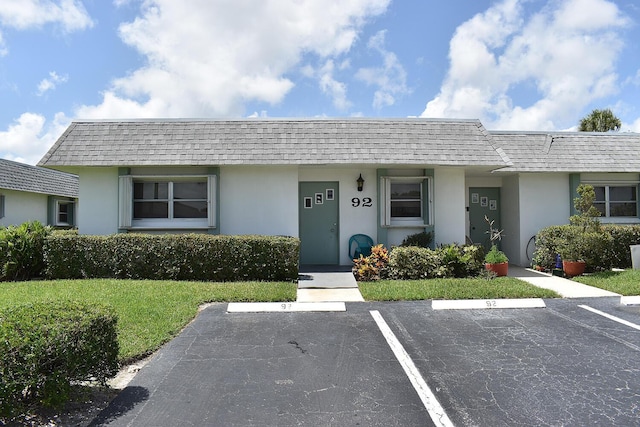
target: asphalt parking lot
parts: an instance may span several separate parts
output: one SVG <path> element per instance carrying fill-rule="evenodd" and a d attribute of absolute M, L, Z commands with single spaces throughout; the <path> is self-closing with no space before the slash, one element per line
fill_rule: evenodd
<path fill-rule="evenodd" d="M 547 308 L 459 310 L 432 310 L 431 301 L 347 304 L 346 312 L 322 313 L 226 313 L 227 304 L 215 304 L 204 310 L 186 330 L 157 353 L 92 425 L 131 426 L 300 426 L 412 426 L 445 425 L 468 426 L 531 426 L 640 425 L 640 306 L 621 306 L 619 298 L 602 298 L 545 300 Z M 382 319 L 407 359 L 402 360 L 378 321 Z"/>

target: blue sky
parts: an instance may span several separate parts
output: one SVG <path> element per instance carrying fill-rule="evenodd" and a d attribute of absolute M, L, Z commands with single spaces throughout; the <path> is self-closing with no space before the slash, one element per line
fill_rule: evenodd
<path fill-rule="evenodd" d="M 623 131 L 640 132 L 640 10 L 636 0 L 233 0 L 1 0 L 0 11 L 0 157 L 35 164 L 74 119 L 145 118 L 298 117 L 422 117 L 479 118 L 488 129 L 531 130 L 570 130 L 594 108 L 611 108 L 623 123 Z"/>

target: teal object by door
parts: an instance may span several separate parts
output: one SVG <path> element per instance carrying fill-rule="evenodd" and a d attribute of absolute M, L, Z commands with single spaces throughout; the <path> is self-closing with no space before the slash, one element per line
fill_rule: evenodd
<path fill-rule="evenodd" d="M 338 182 L 299 182 L 299 235 L 301 243 L 300 250 L 300 265 L 337 265 L 339 261 L 339 225 Z"/>
<path fill-rule="evenodd" d="M 501 207 L 500 198 L 500 187 L 471 187 L 469 190 L 469 203 L 470 239 L 475 243 L 482 244 L 486 249 L 490 249 L 490 241 L 488 231 L 490 226 L 485 219 L 485 214 L 491 220 L 495 221 L 493 227 L 495 229 L 501 229 L 500 222 L 500 211 Z M 497 242 L 498 247 L 500 242 Z"/>

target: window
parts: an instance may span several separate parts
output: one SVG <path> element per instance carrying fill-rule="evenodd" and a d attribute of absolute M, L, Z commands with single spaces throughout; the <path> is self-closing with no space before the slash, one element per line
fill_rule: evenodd
<path fill-rule="evenodd" d="M 216 176 L 187 176 L 175 177 L 141 176 L 121 175 L 120 179 L 119 192 L 120 201 L 119 212 L 119 228 L 124 229 L 132 228 L 161 229 L 190 229 L 216 228 L 216 214 L 215 210 L 216 194 Z"/>
<path fill-rule="evenodd" d="M 390 196 L 391 218 L 422 218 L 422 196 L 421 183 L 414 183 L 394 182 L 392 181 L 390 185 Z"/>
<path fill-rule="evenodd" d="M 428 196 L 430 194 L 431 178 L 426 176 L 394 176 L 394 177 L 381 177 L 381 199 L 384 203 L 381 204 L 381 225 L 389 227 L 406 227 L 420 225 L 431 224 L 431 202 Z"/>
<path fill-rule="evenodd" d="M 71 225 L 71 220 L 73 205 L 72 203 L 62 202 L 58 201 L 57 206 L 57 211 L 56 215 L 57 219 L 56 221 L 56 225 Z"/>
<path fill-rule="evenodd" d="M 597 185 L 593 185 L 596 196 L 594 205 L 601 213 L 602 217 L 638 217 L 637 204 L 637 186 L 629 186 Z"/>
<path fill-rule="evenodd" d="M 5 214 L 5 197 L 4 195 L 0 195 L 0 218 L 4 218 Z"/>
<path fill-rule="evenodd" d="M 200 181 L 179 181 L 175 182 L 169 181 L 134 181 L 133 186 L 134 193 L 133 208 L 133 219 L 172 219 L 207 218 L 207 180 Z"/>

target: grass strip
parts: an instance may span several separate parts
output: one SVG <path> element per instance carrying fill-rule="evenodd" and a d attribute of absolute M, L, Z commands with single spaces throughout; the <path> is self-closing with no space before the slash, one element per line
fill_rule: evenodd
<path fill-rule="evenodd" d="M 604 271 L 575 277 L 573 280 L 587 285 L 607 290 L 626 296 L 636 296 L 640 295 L 640 270 L 626 270 L 622 271 Z"/>
<path fill-rule="evenodd" d="M 107 304 L 114 308 L 118 316 L 118 338 L 120 346 L 119 358 L 124 364 L 150 354 L 172 338 L 196 316 L 199 305 L 209 302 L 253 302 L 292 301 L 296 300 L 296 284 L 283 282 L 240 282 L 218 283 L 172 281 L 144 281 L 99 279 L 100 280 L 70 280 L 48 281 L 10 282 L 0 283 L 0 308 L 38 301 L 57 301 L 68 300 Z"/>
<path fill-rule="evenodd" d="M 501 277 L 490 280 L 479 278 L 451 279 L 407 280 L 385 280 L 374 282 L 360 282 L 359 287 L 364 299 L 368 301 L 398 301 L 438 299 L 494 299 L 517 298 L 557 298 L 561 296 L 551 290 L 540 288 L 520 280 L 509 277 Z"/>

